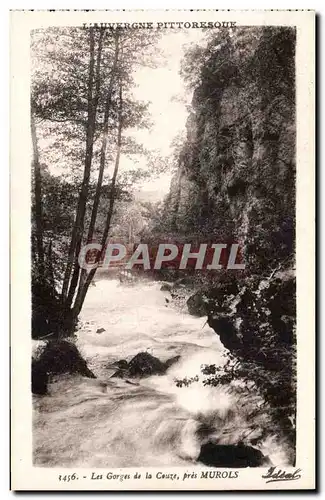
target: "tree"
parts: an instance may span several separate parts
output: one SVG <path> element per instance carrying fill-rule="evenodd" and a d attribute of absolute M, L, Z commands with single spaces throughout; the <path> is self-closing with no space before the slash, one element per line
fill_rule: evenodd
<path fill-rule="evenodd" d="M 108 212 L 107 211 L 107 216 L 101 244 L 103 250 L 104 250 L 111 224 L 115 200 L 115 189 L 120 160 L 121 150 L 121 143 L 123 123 L 122 110 L 123 112 L 123 97 L 122 84 L 120 81 L 119 98 L 119 120 L 118 125 L 117 148 L 115 163 L 111 184 L 111 194 Z M 73 310 L 74 317 L 76 318 L 80 312 L 90 284 L 96 272 L 97 268 L 93 268 L 88 274 L 87 279 L 83 282 L 82 276 L 85 276 L 85 273 L 82 274 L 77 295 Z M 97 265 L 100 259 L 101 254 L 98 254 L 97 259 Z M 78 263 L 76 263 L 76 269 L 79 269 Z"/>
<path fill-rule="evenodd" d="M 61 335 L 71 332 L 74 328 L 94 272 L 88 274 L 79 268 L 78 257 L 83 243 L 92 240 L 98 227 L 97 220 L 103 220 L 103 207 L 108 203 L 104 226 L 100 227 L 101 240 L 104 248 L 111 226 L 115 204 L 122 190 L 117 182 L 121 155 L 147 154 L 146 150 L 122 133 L 132 127 L 149 127 L 147 104 L 134 101 L 132 94 L 133 80 L 132 74 L 135 63 L 151 64 L 154 44 L 158 37 L 157 33 L 99 28 L 52 28 L 34 32 L 33 41 L 34 67 L 31 99 L 34 119 L 38 119 L 32 130 L 34 153 L 35 189 L 35 238 L 34 253 L 37 258 L 37 271 L 44 275 L 41 264 L 45 257 L 42 248 L 44 216 L 42 212 L 42 182 L 37 141 L 45 164 L 55 166 L 60 170 L 59 177 L 66 180 L 66 187 L 80 184 L 77 194 L 77 204 L 74 220 L 67 219 L 69 227 L 65 227 L 63 253 L 67 252 L 64 272 L 54 269 L 53 274 L 60 278 L 54 283 L 61 282 L 60 302 L 55 304 L 60 318 L 56 325 Z M 56 251 L 57 241 L 51 240 L 47 256 L 51 256 L 51 267 L 53 270 L 53 255 Z M 112 175 L 107 186 L 105 169 L 114 162 Z M 53 240 L 57 239 L 59 229 L 53 226 Z M 98 179 L 94 184 L 96 170 Z M 52 187 L 59 184 L 51 181 Z"/>
<path fill-rule="evenodd" d="M 72 233 L 68 257 L 67 265 L 64 277 L 62 289 L 62 303 L 67 299 L 67 295 L 70 277 L 72 269 L 74 256 L 80 252 L 83 231 L 87 197 L 88 197 L 88 190 L 93 154 L 95 128 L 97 108 L 99 97 L 100 75 L 100 70 L 102 49 L 104 30 L 100 28 L 100 35 L 98 43 L 96 63 L 96 70 L 95 67 L 95 48 L 94 29 L 90 28 L 89 32 L 90 38 L 90 58 L 89 67 L 88 90 L 88 103 L 86 131 L 86 144 L 85 163 L 83 179 L 81 188 L 79 198 L 75 221 Z M 66 304 L 69 308 L 69 297 Z"/>

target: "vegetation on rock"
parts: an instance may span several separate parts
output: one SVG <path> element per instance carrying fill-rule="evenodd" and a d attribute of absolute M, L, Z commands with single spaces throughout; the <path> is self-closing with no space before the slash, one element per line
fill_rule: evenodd
<path fill-rule="evenodd" d="M 196 291 L 188 301 L 189 307 L 201 314 L 205 311 L 209 324 L 216 332 L 232 357 L 225 367 L 207 366 L 202 368 L 206 384 L 215 385 L 241 381 L 242 386 L 234 386 L 233 390 L 258 390 L 265 399 L 277 429 L 285 432 L 294 447 L 295 440 L 296 368 L 294 248 L 295 240 L 295 32 L 294 28 L 272 27 L 247 28 L 243 27 L 234 32 L 207 35 L 207 45 L 190 50 L 183 64 L 183 75 L 193 91 L 192 109 L 187 122 L 187 137 L 179 153 L 177 170 L 174 176 L 163 216 L 165 232 L 167 225 L 174 234 L 194 235 L 195 241 L 226 243 L 233 241 L 241 244 L 246 267 L 244 271 L 221 271 L 210 276 L 197 272 L 193 279 Z M 193 383 L 193 378 L 177 381 L 178 385 Z"/>

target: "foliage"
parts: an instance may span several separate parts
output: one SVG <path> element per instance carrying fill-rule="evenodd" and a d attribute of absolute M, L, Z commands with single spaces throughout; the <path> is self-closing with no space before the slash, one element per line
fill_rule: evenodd
<path fill-rule="evenodd" d="M 130 193 L 136 183 L 165 168 L 164 161 L 155 166 L 156 154 L 134 140 L 130 132 L 134 128 L 147 128 L 151 126 L 147 103 L 135 100 L 133 94 L 135 68 L 138 64 L 152 65 L 155 45 L 160 35 L 157 31 L 115 30 L 100 28 L 70 28 L 40 29 L 33 32 L 31 45 L 32 63 L 31 101 L 34 155 L 33 161 L 35 177 L 33 188 L 32 235 L 33 327 L 35 336 L 51 332 L 57 335 L 68 334 L 73 330 L 91 279 L 85 283 L 85 275 L 79 268 L 78 255 L 81 245 L 90 239 L 105 239 L 119 209 L 119 204 L 131 199 Z M 144 157 L 148 170 L 126 172 L 119 180 L 118 175 L 121 155 L 133 159 Z M 58 292 L 62 285 L 61 298 Z M 43 258 L 42 246 L 46 250 Z"/>

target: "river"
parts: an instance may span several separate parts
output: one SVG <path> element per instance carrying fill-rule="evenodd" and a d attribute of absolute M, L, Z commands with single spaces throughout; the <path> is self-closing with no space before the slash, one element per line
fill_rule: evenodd
<path fill-rule="evenodd" d="M 200 365 L 213 363 L 222 366 L 229 355 L 214 331 L 206 324 L 206 319 L 190 316 L 185 308 L 176 308 L 168 301 L 169 293 L 160 291 L 160 282 L 137 282 L 133 285 L 125 285 L 116 280 L 100 279 L 89 290 L 81 316 L 80 328 L 77 334 L 77 345 L 97 379 L 90 379 L 79 376 L 60 376 L 51 383 L 48 396 L 33 396 L 33 421 L 34 463 L 39 466 L 84 467 L 196 466 L 201 444 L 212 439 L 221 444 L 236 444 L 241 440 L 249 445 L 261 432 L 265 415 L 253 422 L 249 415 L 251 410 L 264 402 L 257 394 L 249 394 L 239 402 L 231 388 L 203 386 Z M 121 359 L 129 360 L 138 353 L 146 351 L 164 361 L 176 355 L 181 357 L 165 374 L 139 379 L 126 380 L 110 377 L 117 370 L 112 364 Z M 257 446 L 275 465 L 286 464 L 288 453 L 285 445 L 270 431 Z M 176 387 L 175 379 L 200 375 L 200 380 L 185 387 Z M 106 329 L 101 333 L 96 333 L 98 329 Z"/>

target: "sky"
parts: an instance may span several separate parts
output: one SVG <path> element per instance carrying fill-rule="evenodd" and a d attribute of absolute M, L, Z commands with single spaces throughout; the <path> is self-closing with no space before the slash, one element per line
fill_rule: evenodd
<path fill-rule="evenodd" d="M 153 126 L 149 129 L 129 129 L 126 133 L 132 137 L 145 148 L 157 152 L 160 157 L 170 156 L 172 152 L 171 143 L 179 133 L 184 133 L 188 113 L 186 106 L 191 103 L 192 93 L 186 90 L 184 82 L 180 75 L 181 62 L 187 47 L 194 43 L 202 43 L 204 38 L 202 30 L 198 29 L 182 29 L 173 31 L 164 31 L 158 43 L 157 52 L 156 68 L 138 67 L 133 75 L 135 83 L 133 91 L 135 100 L 149 102 L 149 115 Z M 138 184 L 134 191 L 135 198 L 150 201 L 158 201 L 163 199 L 169 190 L 172 173 L 170 172 Z M 135 161 L 121 154 L 120 165 L 120 173 L 141 168 L 146 169 L 146 157 L 138 156 Z M 52 167 L 49 160 L 49 167 L 52 175 L 59 175 L 66 171 L 66 164 L 62 156 L 62 164 L 57 160 Z M 45 134 L 39 141 L 40 145 L 45 145 L 45 151 L 51 142 L 56 142 L 57 138 Z"/>
<path fill-rule="evenodd" d="M 158 45 L 165 59 L 165 64 L 155 69 L 141 68 L 134 73 L 134 78 L 137 86 L 134 90 L 134 95 L 137 99 L 150 102 L 149 110 L 153 124 L 151 130 L 133 130 L 129 133 L 147 148 L 158 150 L 163 157 L 172 154 L 171 144 L 173 140 L 180 132 L 184 132 L 188 112 L 185 106 L 190 103 L 192 96 L 190 92 L 186 91 L 184 83 L 179 73 L 181 62 L 184 55 L 184 45 L 202 41 L 203 35 L 201 30 L 179 30 L 175 33 L 167 33 L 163 35 Z M 157 178 L 143 183 L 137 193 L 137 197 L 151 199 L 151 201 L 157 201 L 165 196 L 169 190 L 171 177 L 171 173 L 166 173 Z M 126 170 L 134 168 L 132 161 L 124 157 L 121 161 L 121 170 Z"/>

